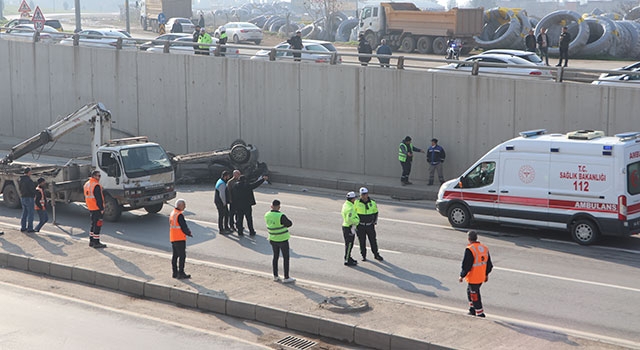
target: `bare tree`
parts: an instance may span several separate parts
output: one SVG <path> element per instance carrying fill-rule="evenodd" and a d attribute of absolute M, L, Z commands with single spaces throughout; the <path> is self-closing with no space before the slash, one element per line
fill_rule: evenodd
<path fill-rule="evenodd" d="M 447 3 L 447 10 L 450 10 L 454 8 L 458 7 L 457 0 L 448 0 Z"/>

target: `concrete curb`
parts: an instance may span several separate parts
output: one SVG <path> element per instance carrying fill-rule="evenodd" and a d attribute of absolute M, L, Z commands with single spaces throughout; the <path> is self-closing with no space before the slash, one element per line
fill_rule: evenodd
<path fill-rule="evenodd" d="M 419 340 L 399 336 L 365 328 L 361 328 L 356 325 L 290 311 L 259 304 L 191 291 L 130 277 L 100 272 L 78 266 L 70 266 L 33 257 L 28 257 L 10 253 L 0 252 L 0 262 L 2 266 L 101 287 L 140 297 L 145 297 L 205 311 L 256 321 L 270 325 L 334 339 L 340 341 L 382 350 L 421 349 L 448 349 Z"/>

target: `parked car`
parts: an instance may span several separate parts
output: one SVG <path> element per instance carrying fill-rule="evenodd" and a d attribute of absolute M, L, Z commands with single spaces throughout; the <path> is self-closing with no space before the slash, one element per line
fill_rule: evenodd
<path fill-rule="evenodd" d="M 520 50 L 502 49 L 493 49 L 482 52 L 481 55 L 488 54 L 500 54 L 512 56 L 519 57 L 526 60 L 531 62 L 537 65 L 543 66 L 546 64 L 542 60 L 537 54 L 533 52 Z"/>
<path fill-rule="evenodd" d="M 537 65 L 520 57 L 496 54 L 483 54 L 470 57 L 459 63 L 454 63 L 429 69 L 428 71 L 435 72 L 461 72 L 470 73 L 475 62 L 480 63 L 479 73 L 495 73 L 509 75 L 537 76 L 547 78 L 552 78 L 551 73 L 547 70 L 540 70 Z M 526 67 L 483 66 L 483 64 L 503 64 L 524 66 Z"/>
<path fill-rule="evenodd" d="M 27 24 L 20 24 L 15 26 L 0 35 L 3 39 L 25 41 L 32 42 L 34 37 L 35 29 L 32 23 Z M 65 38 L 65 35 L 56 30 L 55 28 L 45 25 L 40 33 L 40 37 L 39 41 L 45 43 L 55 43 Z"/>
<path fill-rule="evenodd" d="M 592 82 L 593 85 L 608 85 L 612 86 L 633 87 L 640 87 L 640 66 L 630 71 L 639 74 L 633 74 L 613 75 L 604 77 L 600 77 L 599 79 Z"/>
<path fill-rule="evenodd" d="M 220 30 L 222 27 L 226 28 L 226 31 L 229 41 L 232 41 L 237 44 L 243 41 L 251 41 L 258 45 L 260 44 L 263 38 L 263 33 L 261 29 L 255 25 L 251 23 L 247 22 L 230 22 L 219 28 L 214 32 L 214 37 L 219 38 Z"/>
<path fill-rule="evenodd" d="M 163 45 L 165 41 L 172 41 L 183 37 L 187 37 L 192 38 L 192 35 L 187 33 L 168 33 L 159 36 L 152 40 L 142 43 L 139 47 L 140 50 L 145 51 L 150 48 L 154 46 Z"/>
<path fill-rule="evenodd" d="M 89 30 L 84 30 L 77 33 L 79 37 L 79 45 L 83 46 L 103 48 L 116 48 L 118 39 L 122 39 L 122 49 L 136 49 L 136 43 L 134 40 L 130 40 L 126 35 L 115 29 L 87 29 Z M 61 45 L 73 46 L 73 37 L 68 37 L 60 41 Z"/>
<path fill-rule="evenodd" d="M 195 54 L 194 46 L 199 44 L 192 42 L 192 35 L 187 35 L 178 38 L 170 42 L 169 53 L 176 54 L 191 55 Z M 155 53 L 164 53 L 164 43 L 160 43 L 162 44 L 152 46 L 147 49 L 146 52 Z M 239 57 L 239 49 L 231 48 L 227 48 L 225 55 L 227 57 L 234 58 Z M 215 45 L 219 42 L 217 38 L 212 38 L 213 41 L 212 46 L 209 47 L 210 55 L 214 55 L 216 47 Z"/>
<path fill-rule="evenodd" d="M 322 44 L 323 42 L 315 40 L 303 40 L 303 49 L 301 57 L 303 62 L 329 63 L 331 58 L 331 52 L 327 47 Z M 291 46 L 286 42 L 282 42 L 274 47 L 276 50 L 276 60 L 284 59 L 289 60 L 293 60 L 293 52 L 283 50 L 291 50 Z M 270 49 L 269 51 L 264 49 L 259 51 L 250 59 L 254 60 L 269 60 Z M 333 46 L 331 43 L 325 42 L 327 43 Z"/>
<path fill-rule="evenodd" d="M 602 73 L 599 78 L 600 79 L 607 78 L 605 77 L 617 76 L 625 74 L 625 72 L 630 71 L 636 70 L 636 69 L 640 68 L 640 62 L 636 62 L 636 63 L 626 66 L 616 69 L 616 70 L 620 71 L 620 74 L 608 73 Z"/>
<path fill-rule="evenodd" d="M 176 21 L 179 22 L 182 27 L 182 33 L 193 33 L 195 29 L 195 25 L 189 19 L 185 18 L 178 17 L 174 17 L 169 19 L 165 25 L 165 28 L 166 32 L 171 32 L 173 26 Z"/>
<path fill-rule="evenodd" d="M 30 18 L 18 18 L 10 21 L 5 25 L 5 27 L 10 28 L 12 28 L 18 25 L 23 24 L 30 24 L 32 25 L 33 23 Z M 58 31 L 61 32 L 63 31 L 63 28 L 59 20 L 55 19 L 51 19 L 49 20 L 45 20 L 45 26 L 49 26 L 52 27 Z"/>

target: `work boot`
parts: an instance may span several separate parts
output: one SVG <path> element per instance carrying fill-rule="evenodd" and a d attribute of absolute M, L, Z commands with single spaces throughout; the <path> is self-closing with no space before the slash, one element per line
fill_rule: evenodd
<path fill-rule="evenodd" d="M 482 314 L 477 314 L 476 317 L 486 318 L 484 317 L 486 317 L 484 313 L 480 313 Z"/>
<path fill-rule="evenodd" d="M 90 238 L 89 247 L 94 247 L 95 240 L 93 239 L 95 238 Z"/>
<path fill-rule="evenodd" d="M 107 245 L 102 243 L 98 240 L 96 240 L 93 245 L 92 247 L 96 249 L 105 248 L 107 247 Z"/>
<path fill-rule="evenodd" d="M 475 309 L 472 307 L 470 307 L 468 313 L 468 315 L 475 316 L 476 314 Z"/>
<path fill-rule="evenodd" d="M 366 257 L 364 254 L 362 257 L 362 261 L 365 262 L 367 261 Z"/>
<path fill-rule="evenodd" d="M 374 257 L 375 259 L 379 261 L 383 261 L 384 260 L 382 256 L 378 254 L 377 253 Z"/>
<path fill-rule="evenodd" d="M 183 272 L 180 272 L 177 278 L 178 279 L 190 279 L 191 277 L 192 276 Z"/>
<path fill-rule="evenodd" d="M 178 273 L 177 271 L 173 271 L 172 276 L 172 278 L 176 278 L 178 277 Z"/>

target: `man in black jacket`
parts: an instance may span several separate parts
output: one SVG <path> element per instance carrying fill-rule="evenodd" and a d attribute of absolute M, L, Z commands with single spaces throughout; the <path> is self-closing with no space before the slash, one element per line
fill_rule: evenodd
<path fill-rule="evenodd" d="M 571 35 L 568 31 L 568 29 L 566 26 L 562 28 L 562 32 L 559 39 L 559 63 L 555 67 L 561 67 L 564 58 L 564 67 L 567 67 L 568 63 L 568 58 L 569 45 L 572 39 Z"/>
<path fill-rule="evenodd" d="M 525 38 L 525 46 L 527 51 L 531 52 L 536 53 L 536 44 L 537 44 L 533 29 L 530 29 L 527 36 Z"/>
<path fill-rule="evenodd" d="M 234 186 L 232 192 L 233 196 L 232 200 L 234 204 L 234 209 L 237 213 L 236 220 L 236 228 L 239 236 L 243 236 L 243 231 L 244 217 L 246 217 L 249 230 L 251 237 L 256 234 L 253 224 L 252 212 L 252 208 L 256 203 L 253 190 L 261 185 L 263 182 L 268 180 L 268 176 L 264 175 L 260 177 L 254 182 L 249 183 L 245 175 L 241 175 L 238 180 L 238 181 Z"/>
<path fill-rule="evenodd" d="M 371 46 L 366 39 L 364 35 L 364 34 L 361 33 L 359 37 L 358 53 L 367 54 L 371 54 L 372 52 L 372 48 Z M 367 66 L 369 61 L 371 60 L 371 56 L 359 56 L 359 62 L 360 60 L 362 66 Z"/>
<path fill-rule="evenodd" d="M 287 42 L 290 45 L 290 49 L 295 50 L 301 50 L 303 49 L 303 45 L 302 41 L 301 32 L 302 31 L 298 30 L 295 35 L 290 38 Z M 301 53 L 299 52 L 295 52 L 293 53 L 294 59 L 294 61 L 301 61 Z"/>
<path fill-rule="evenodd" d="M 35 232 L 33 228 L 33 223 L 35 211 L 35 203 L 34 203 L 36 192 L 36 184 L 31 178 L 31 168 L 28 167 L 24 169 L 24 175 L 19 178 L 19 188 L 20 192 L 22 209 L 21 224 L 21 232 Z"/>

